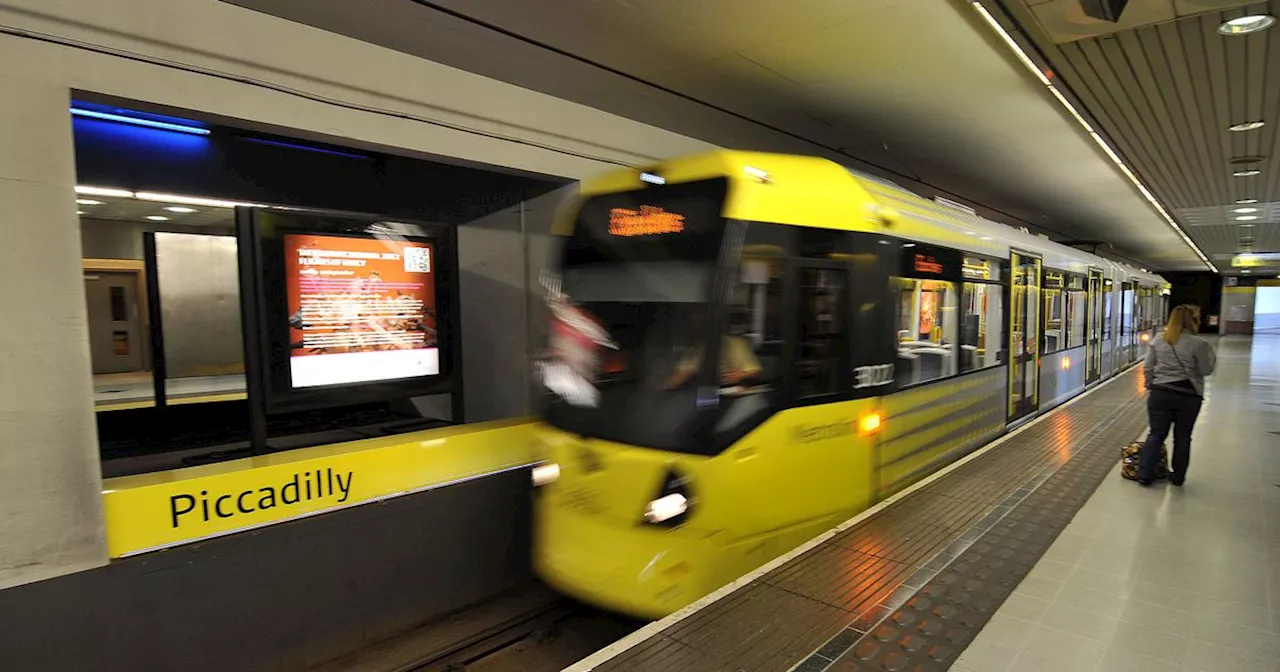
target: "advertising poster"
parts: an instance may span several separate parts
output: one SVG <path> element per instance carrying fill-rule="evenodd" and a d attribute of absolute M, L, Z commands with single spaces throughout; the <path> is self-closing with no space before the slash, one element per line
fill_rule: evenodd
<path fill-rule="evenodd" d="M 930 340 L 934 328 L 936 323 L 937 307 L 937 294 L 931 290 L 923 290 L 921 294 L 919 325 L 919 332 L 921 340 Z"/>
<path fill-rule="evenodd" d="M 373 238 L 290 234 L 284 240 L 291 357 L 290 368 L 293 388 L 357 383 L 435 375 L 440 372 L 437 340 L 433 245 L 425 242 Z"/>

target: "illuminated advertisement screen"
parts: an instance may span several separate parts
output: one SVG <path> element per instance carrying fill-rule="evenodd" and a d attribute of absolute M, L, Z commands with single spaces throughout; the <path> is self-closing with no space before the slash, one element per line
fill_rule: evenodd
<path fill-rule="evenodd" d="M 437 330 L 434 244 L 400 239 L 301 234 L 286 234 L 283 241 L 289 336 L 289 375 L 293 389 L 372 382 L 437 375 L 441 370 Z"/>

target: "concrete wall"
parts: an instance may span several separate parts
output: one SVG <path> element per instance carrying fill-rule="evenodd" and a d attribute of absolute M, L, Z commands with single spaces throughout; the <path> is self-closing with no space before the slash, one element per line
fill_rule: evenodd
<path fill-rule="evenodd" d="M 81 218 L 80 225 L 81 251 L 85 259 L 117 259 L 140 260 L 144 257 L 142 238 L 144 232 L 161 230 L 181 233 L 212 234 L 233 234 L 235 229 L 217 227 L 169 225 L 164 226 L 143 224 L 138 222 Z"/>
<path fill-rule="evenodd" d="M 706 143 L 520 88 L 212 0 L 6 0 L 0 7 L 0 196 L 0 224 L 7 239 L 0 256 L 1 281 L 22 290 L 4 295 L 5 324 L 22 325 L 0 334 L 0 371 L 6 383 L 0 393 L 0 588 L 105 563 L 99 493 L 100 485 L 80 263 L 81 243 L 72 195 L 75 176 L 68 104 L 74 90 L 206 112 L 235 125 L 290 130 L 291 135 L 411 155 L 448 158 L 576 179 L 622 164 L 635 164 L 706 149 Z M 507 250 L 494 250 L 491 261 L 473 257 L 472 284 L 489 283 L 505 298 L 518 292 L 506 266 L 497 262 L 510 259 L 510 235 L 500 235 Z M 483 412 L 504 413 L 515 396 Z"/>
<path fill-rule="evenodd" d="M 0 58 L 0 227 L 5 239 L 0 248 L 0 281 L 10 288 L 0 300 L 5 327 L 0 335 L 0 588 L 95 566 L 105 561 L 99 464 L 92 401 L 91 371 L 80 253 L 80 238 L 73 196 L 75 174 L 66 86 L 5 76 L 7 58 Z"/>

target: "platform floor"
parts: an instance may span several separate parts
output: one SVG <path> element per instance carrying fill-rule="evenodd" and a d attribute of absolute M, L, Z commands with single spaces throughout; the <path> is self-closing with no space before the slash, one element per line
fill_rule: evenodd
<path fill-rule="evenodd" d="M 1192 459 L 1186 484 L 1180 489 L 1162 482 L 1146 489 L 1121 479 L 1117 471 L 1108 477 L 952 668 L 972 672 L 1085 670 L 1243 672 L 1280 670 L 1280 336 L 1227 337 L 1219 343 L 1219 370 L 1209 381 L 1206 403 L 1194 433 Z"/>
<path fill-rule="evenodd" d="M 113 410 L 154 406 L 154 389 L 150 371 L 120 374 L 100 374 L 94 376 L 95 404 L 98 410 Z M 222 375 L 169 379 L 166 390 L 169 403 L 173 404 L 223 400 L 231 398 L 243 398 L 246 384 L 244 374 Z"/>
<path fill-rule="evenodd" d="M 855 672 L 861 670 L 1036 670 L 1280 670 L 1276 607 L 1280 600 L 1280 441 L 1272 431 L 1280 429 L 1280 338 L 1223 339 L 1221 367 L 1201 418 L 1187 484 L 1181 490 L 1162 484 L 1147 490 L 1118 477 L 1119 448 L 1140 436 L 1146 425 L 1141 375 L 1136 368 L 1018 432 L 924 487 L 815 542 L 813 546 L 691 613 L 662 621 L 582 662 L 573 670 L 782 670 Z"/>

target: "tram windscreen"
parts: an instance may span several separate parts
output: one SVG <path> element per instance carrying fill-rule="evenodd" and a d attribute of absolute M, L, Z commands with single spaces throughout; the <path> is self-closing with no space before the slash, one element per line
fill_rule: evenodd
<path fill-rule="evenodd" d="M 687 450 L 694 437 L 699 416 L 697 388 L 708 366 L 702 354 L 710 341 L 711 287 L 725 229 L 719 213 L 724 195 L 723 180 L 609 195 L 587 201 L 580 211 L 574 234 L 566 241 L 559 285 L 551 300 L 552 325 L 548 351 L 539 363 L 543 385 L 551 392 L 546 417 L 550 424 L 577 434 L 665 450 Z"/>
<path fill-rule="evenodd" d="M 432 266 L 433 246 L 428 242 L 325 235 L 288 234 L 284 236 L 287 300 L 292 348 L 289 365 L 292 387 L 297 388 L 358 383 L 436 375 L 440 373 L 440 360 L 435 335 L 436 291 Z"/>

